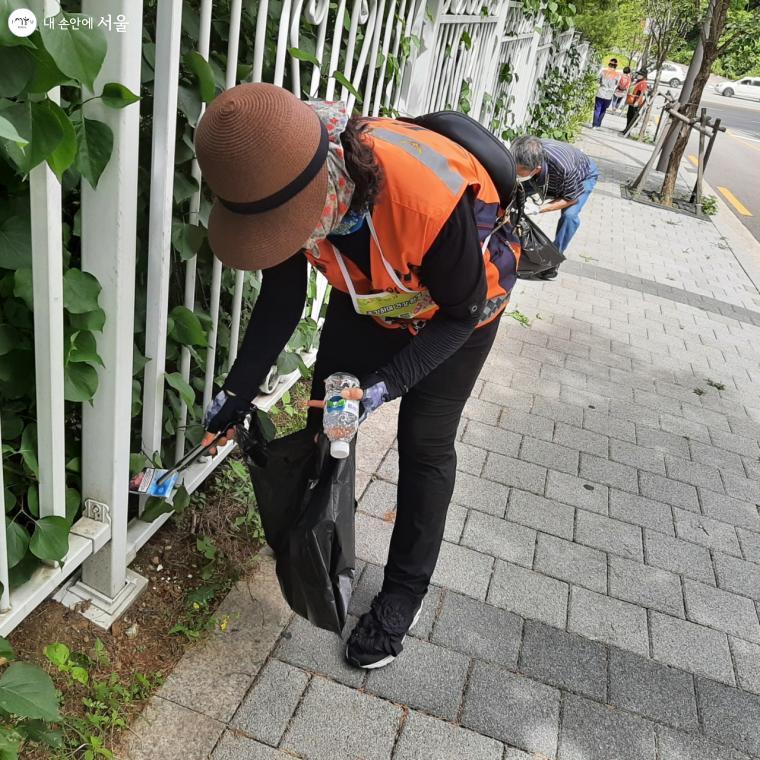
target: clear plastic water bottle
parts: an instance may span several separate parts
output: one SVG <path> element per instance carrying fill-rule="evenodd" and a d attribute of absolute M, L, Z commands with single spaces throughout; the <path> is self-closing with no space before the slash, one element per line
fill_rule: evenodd
<path fill-rule="evenodd" d="M 325 400 L 323 424 L 325 434 L 331 442 L 330 453 L 335 459 L 343 459 L 349 456 L 350 448 L 350 443 L 357 431 L 360 411 L 360 401 L 342 398 L 342 390 L 359 387 L 359 380 L 351 374 L 345 373 L 334 373 L 325 380 Z"/>

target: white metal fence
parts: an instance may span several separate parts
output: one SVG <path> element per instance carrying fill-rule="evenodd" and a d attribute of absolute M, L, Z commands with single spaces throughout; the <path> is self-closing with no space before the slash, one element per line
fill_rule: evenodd
<path fill-rule="evenodd" d="M 152 149 L 147 265 L 147 302 L 141 420 L 132 419 L 132 353 L 135 308 L 136 236 L 140 103 L 118 110 L 106 108 L 96 99 L 86 104 L 84 113 L 107 123 L 114 132 L 114 153 L 95 191 L 83 182 L 81 218 L 82 268 L 96 276 L 102 287 L 100 304 L 108 316 L 97 347 L 104 364 L 93 404 L 83 404 L 81 472 L 85 514 L 73 526 L 68 554 L 61 564 L 41 567 L 23 586 L 9 590 L 5 524 L 0 520 L 0 579 L 3 589 L 0 614 L 0 633 L 7 633 L 50 593 L 81 568 L 81 578 L 66 590 L 66 601 L 90 600 L 90 615 L 105 626 L 131 602 L 143 581 L 127 568 L 137 552 L 169 516 L 148 523 L 128 514 L 130 431 L 139 426 L 143 453 L 151 454 L 162 449 L 170 278 L 179 276 L 184 283 L 184 306 L 194 309 L 198 263 L 194 257 L 178 265 L 172 258 L 173 193 L 183 0 L 163 0 L 143 9 L 141 0 L 82 0 L 82 13 L 124 15 L 130 20 L 125 33 L 110 34 L 107 56 L 94 88 L 98 93 L 105 82 L 116 81 L 139 93 L 143 44 L 142 21 L 156 12 L 155 80 L 152 119 Z M 519 3 L 507 0 L 371 0 L 282 0 L 278 19 L 273 82 L 310 97 L 339 98 L 366 114 L 415 114 L 446 108 L 463 108 L 498 133 L 505 125 L 517 129 L 524 125 L 536 87 L 557 42 L 559 63 L 575 37 L 571 30 L 556 38 L 540 18 L 526 18 Z M 44 163 L 31 174 L 32 228 L 40 515 L 65 515 L 61 187 L 55 176 Z M 227 0 L 222 17 L 212 0 L 201 0 L 197 51 L 208 60 L 212 24 L 229 25 L 225 87 L 237 85 L 238 62 L 252 65 L 250 80 L 262 81 L 268 24 L 273 22 L 268 0 L 257 2 L 253 60 L 238 61 L 243 0 Z M 210 322 L 205 370 L 202 375 L 188 348 L 183 348 L 177 365 L 184 381 L 196 381 L 205 406 L 211 398 L 217 363 L 222 265 L 214 259 L 210 288 Z M 234 274 L 229 361 L 233 360 L 240 333 L 242 305 L 252 277 Z M 188 492 L 196 488 L 230 451 L 231 444 L 211 461 L 194 465 L 184 479 Z M 179 457 L 186 449 L 187 405 L 178 409 L 175 440 L 165 458 Z M 281 378 L 274 391 L 258 399 L 260 408 L 270 409 L 299 376 L 297 371 Z M 307 309 L 318 320 L 327 288 L 320 277 Z M 290 52 L 301 47 L 303 28 L 313 30 L 314 56 L 305 58 Z M 190 201 L 190 222 L 199 222 L 202 193 L 196 190 Z M 57 13 L 55 0 L 37 0 L 37 17 Z M 194 161 L 191 174 L 200 183 L 200 170 Z"/>

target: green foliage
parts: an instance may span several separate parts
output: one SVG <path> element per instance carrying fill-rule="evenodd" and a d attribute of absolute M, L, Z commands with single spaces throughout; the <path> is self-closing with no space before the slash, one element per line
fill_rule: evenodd
<path fill-rule="evenodd" d="M 583 123 L 588 120 L 596 87 L 596 70 L 588 66 L 584 71 L 580 71 L 580 57 L 576 47 L 571 47 L 562 66 L 550 66 L 538 84 L 538 98 L 530 113 L 529 123 L 526 132 L 537 136 L 572 142 L 576 137 Z"/>
<path fill-rule="evenodd" d="M 717 213 L 718 209 L 716 196 L 711 195 L 707 195 L 702 197 L 701 202 L 701 206 L 703 213 L 709 216 Z"/>
<path fill-rule="evenodd" d="M 57 733 L 58 744 L 50 745 L 58 749 L 51 757 L 58 759 L 74 757 L 92 760 L 99 758 L 114 760 L 115 756 L 107 746 L 113 731 L 127 728 L 127 708 L 135 702 L 147 698 L 162 681 L 159 675 L 148 676 L 135 672 L 125 684 L 115 672 L 110 672 L 111 663 L 105 647 L 100 639 L 96 639 L 95 645 L 89 654 L 73 651 L 64 643 L 54 643 L 47 646 L 44 651 L 46 658 L 63 676 L 69 690 L 74 691 L 81 700 L 84 711 L 83 715 L 65 716 L 62 721 L 62 730 Z"/>
<path fill-rule="evenodd" d="M 54 725 L 61 721 L 59 710 L 59 698 L 51 678 L 38 666 L 23 662 L 15 662 L 15 653 L 7 640 L 0 637 L 0 665 L 5 668 L 0 679 L 0 757 L 4 760 L 16 760 L 23 747 L 29 743 L 45 745 L 53 750 L 62 746 L 62 732 Z"/>

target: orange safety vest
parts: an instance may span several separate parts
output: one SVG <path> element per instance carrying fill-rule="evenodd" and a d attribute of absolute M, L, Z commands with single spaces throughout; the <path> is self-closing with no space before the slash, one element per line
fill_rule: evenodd
<path fill-rule="evenodd" d="M 373 318 L 387 328 L 408 328 L 413 334 L 439 310 L 430 298 L 419 297 L 428 292 L 419 277 L 422 261 L 467 188 L 473 188 L 476 223 L 484 257 L 487 282 L 487 301 L 478 326 L 486 324 L 496 318 L 506 306 L 515 280 L 521 245 L 507 225 L 493 232 L 501 213 L 498 193 L 489 175 L 473 155 L 446 137 L 414 124 L 383 118 L 367 118 L 373 151 L 384 176 L 383 186 L 368 220 L 372 234 L 370 241 L 371 278 L 367 277 L 352 261 L 344 259 L 328 239 L 319 242 L 317 255 L 306 252 L 308 259 L 333 287 L 352 296 L 356 308 L 356 293 L 360 298 L 375 294 L 400 294 L 397 300 L 404 302 L 404 294 L 409 294 L 410 301 L 418 300 L 414 315 L 407 318 L 385 317 L 381 308 L 372 313 Z"/>

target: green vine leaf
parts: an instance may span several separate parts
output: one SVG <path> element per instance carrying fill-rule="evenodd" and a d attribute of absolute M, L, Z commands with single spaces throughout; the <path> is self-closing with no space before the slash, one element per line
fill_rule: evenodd
<path fill-rule="evenodd" d="M 34 517 L 39 517 L 39 496 L 38 487 L 35 485 L 30 485 L 26 493 L 27 503 L 27 507 L 30 513 Z"/>
<path fill-rule="evenodd" d="M 113 134 L 111 129 L 106 123 L 82 117 L 76 120 L 74 126 L 76 133 L 78 150 L 75 165 L 80 174 L 86 178 L 92 187 L 96 189 L 99 180 L 111 156 L 113 147 Z"/>
<path fill-rule="evenodd" d="M 85 85 L 89 90 L 94 91 L 94 82 L 102 66 L 107 50 L 107 39 L 104 31 L 99 28 L 88 29 L 68 26 L 61 29 L 57 22 L 61 19 L 69 20 L 88 18 L 85 14 L 68 13 L 62 12 L 55 16 L 52 28 L 44 25 L 39 29 L 45 47 L 61 72 Z"/>
<path fill-rule="evenodd" d="M 189 124 L 194 127 L 196 126 L 200 115 L 202 104 L 199 94 L 194 89 L 180 85 L 178 89 L 178 109 L 184 114 L 187 119 Z"/>
<path fill-rule="evenodd" d="M 30 740 L 50 747 L 56 749 L 61 749 L 64 745 L 63 733 L 61 729 L 51 727 L 46 723 L 40 720 L 29 720 L 19 724 L 15 727 L 21 734 Z"/>
<path fill-rule="evenodd" d="M 9 48 L 17 46 L 30 47 L 34 47 L 29 37 L 18 37 L 11 32 L 8 23 L 9 16 L 15 10 L 28 7 L 27 3 L 22 2 L 22 0 L 0 0 L 0 46 Z"/>
<path fill-rule="evenodd" d="M 30 551 L 40 559 L 51 561 L 60 561 L 66 556 L 69 546 L 69 525 L 65 518 L 57 516 L 48 516 L 36 521 L 35 528 L 29 544 Z"/>
<path fill-rule="evenodd" d="M 102 309 L 98 308 L 94 310 L 83 314 L 70 314 L 69 319 L 71 326 L 77 329 L 101 332 L 105 323 L 106 317 L 105 313 Z"/>
<path fill-rule="evenodd" d="M 26 529 L 17 522 L 10 521 L 6 516 L 6 541 L 7 547 L 8 567 L 11 568 L 19 564 L 26 554 L 29 546 L 30 537 Z"/>
<path fill-rule="evenodd" d="M 66 366 L 64 370 L 64 397 L 67 401 L 78 402 L 91 401 L 97 391 L 98 385 L 98 376 L 97 371 L 91 364 L 85 363 L 71 363 Z"/>
<path fill-rule="evenodd" d="M 78 331 L 75 336 L 67 358 L 67 362 L 84 362 L 101 366 L 105 366 L 100 356 L 97 352 L 97 346 L 96 339 L 93 333 L 88 331 Z"/>
<path fill-rule="evenodd" d="M 288 49 L 288 53 L 294 58 L 298 60 L 310 63 L 319 68 L 321 68 L 321 62 L 312 54 L 299 48 L 293 47 Z"/>
<path fill-rule="evenodd" d="M 29 469 L 35 476 L 39 476 L 39 466 L 37 456 L 37 427 L 35 423 L 31 423 L 26 425 L 21 437 L 21 446 L 20 451 L 23 461 Z"/>
<path fill-rule="evenodd" d="M 28 140 L 19 133 L 15 125 L 0 112 L 0 139 L 8 140 L 15 143 L 19 148 L 28 145 Z"/>
<path fill-rule="evenodd" d="M 101 97 L 102 102 L 110 108 L 120 109 L 139 101 L 141 97 L 132 92 L 125 86 L 119 83 L 111 82 L 104 85 Z"/>
<path fill-rule="evenodd" d="M 13 349 L 18 339 L 17 332 L 10 326 L 6 324 L 0 324 L 0 356 L 7 354 Z M 9 434 L 6 427 L 3 431 L 7 437 Z M 6 421 L 2 420 L 5 427 Z"/>
<path fill-rule="evenodd" d="M 337 82 L 348 90 L 356 99 L 357 103 L 362 104 L 363 102 L 362 96 L 341 71 L 335 71 L 332 76 Z"/>
<path fill-rule="evenodd" d="M 22 268 L 16 270 L 14 277 L 14 296 L 24 301 L 29 309 L 33 311 L 33 293 L 32 268 Z"/>
<path fill-rule="evenodd" d="M 172 245 L 184 261 L 190 259 L 198 252 L 206 237 L 206 232 L 204 228 L 200 226 L 187 223 L 174 221 L 172 225 Z"/>
<path fill-rule="evenodd" d="M 174 494 L 172 501 L 172 505 L 174 510 L 177 514 L 181 514 L 189 506 L 191 497 L 184 485 L 181 485 Z"/>
<path fill-rule="evenodd" d="M 9 641 L 5 637 L 0 637 L 0 658 L 6 661 L 12 661 L 16 659 L 15 653 Z"/>
<path fill-rule="evenodd" d="M 176 204 L 179 204 L 191 197 L 199 188 L 197 180 L 193 177 L 176 170 L 174 174 L 173 191 L 173 196 Z"/>
<path fill-rule="evenodd" d="M 192 388 L 184 379 L 179 372 L 165 374 L 165 378 L 167 383 L 178 392 L 181 398 L 188 407 L 194 406 L 195 400 L 195 394 Z"/>
<path fill-rule="evenodd" d="M 34 62 L 34 73 L 26 88 L 27 92 L 35 94 L 44 94 L 54 87 L 64 84 L 75 84 L 73 80 L 60 70 L 44 46 L 39 32 L 36 32 L 29 38 L 35 42 L 35 47 L 28 51 Z"/>
<path fill-rule="evenodd" d="M 48 99 L 39 101 L 19 103 L 2 110 L 2 115 L 12 123 L 27 145 L 20 146 L 14 142 L 6 143 L 5 150 L 22 174 L 27 174 L 50 156 L 64 138 L 64 133 L 55 109 L 59 108 Z"/>
<path fill-rule="evenodd" d="M 164 500 L 157 497 L 150 497 L 147 501 L 143 512 L 140 516 L 140 519 L 146 522 L 154 522 L 160 515 L 172 512 L 173 508 L 171 504 Z"/>
<path fill-rule="evenodd" d="M 31 267 L 32 258 L 31 253 L 31 227 L 29 217 L 11 216 L 0 224 L 0 268 L 13 270 L 25 267 Z"/>
<path fill-rule="evenodd" d="M 54 722 L 59 720 L 58 701 L 56 690 L 50 676 L 37 666 L 27 663 L 17 662 L 11 664 L 0 679 L 0 707 L 12 715 Z"/>
<path fill-rule="evenodd" d="M 176 306 L 169 314 L 173 324 L 169 332 L 170 337 L 182 345 L 207 346 L 207 338 L 200 321 L 199 317 L 185 306 Z"/>
<path fill-rule="evenodd" d="M 71 314 L 83 314 L 98 309 L 98 298 L 101 291 L 101 287 L 98 281 L 93 275 L 78 269 L 70 269 L 64 274 L 63 293 L 64 306 Z"/>
<path fill-rule="evenodd" d="M 74 163 L 77 152 L 77 138 L 74 126 L 64 111 L 55 103 L 49 101 L 52 114 L 57 119 L 63 135 L 61 140 L 54 150 L 48 157 L 48 164 L 60 181 L 65 171 Z"/>
<path fill-rule="evenodd" d="M 202 101 L 208 103 L 216 96 L 216 85 L 213 71 L 208 61 L 198 51 L 193 51 L 183 56 L 183 61 L 188 68 L 192 71 L 197 80 L 199 93 Z"/>
<path fill-rule="evenodd" d="M 65 502 L 66 506 L 66 520 L 68 525 L 71 526 L 78 515 L 82 500 L 79 491 L 74 488 L 67 487 L 66 490 Z"/>

